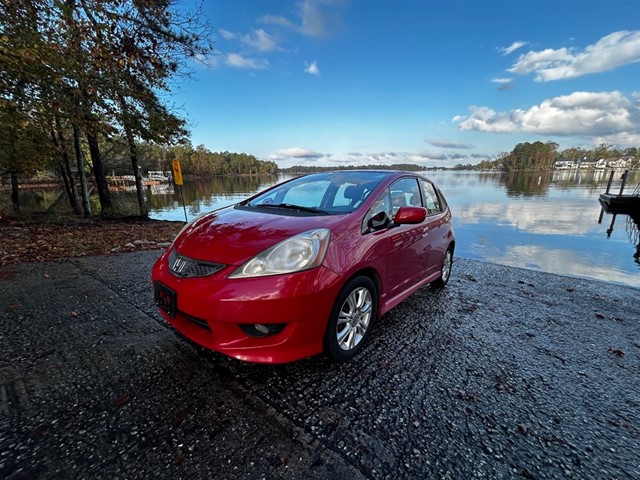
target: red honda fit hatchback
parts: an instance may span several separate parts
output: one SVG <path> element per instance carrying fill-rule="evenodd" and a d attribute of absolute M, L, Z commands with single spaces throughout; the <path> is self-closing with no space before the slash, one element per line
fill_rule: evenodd
<path fill-rule="evenodd" d="M 200 345 L 241 360 L 268 363 L 291 362 L 323 352 L 340 362 L 350 359 L 361 349 L 375 321 L 422 286 L 432 283 L 443 287 L 450 278 L 455 242 L 450 211 L 441 191 L 426 178 L 415 174 L 391 171 L 351 170 L 306 175 L 284 182 L 237 204 L 202 215 L 188 223 L 153 267 L 155 301 L 165 319 L 180 332 Z"/>

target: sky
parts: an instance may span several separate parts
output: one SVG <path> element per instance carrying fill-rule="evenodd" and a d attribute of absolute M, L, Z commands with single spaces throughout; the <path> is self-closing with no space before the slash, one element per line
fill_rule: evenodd
<path fill-rule="evenodd" d="M 592 148 L 604 142 L 622 148 L 640 145 L 640 0 L 234 0 L 204 0 L 204 9 L 216 47 L 211 55 L 191 64 L 191 76 L 174 83 L 171 100 L 190 125 L 192 143 L 214 151 L 244 152 L 285 167 L 293 165 L 343 166 L 350 165 L 412 163 L 430 167 L 481 162 L 511 150 L 520 142 L 555 141 L 561 150 L 571 147 Z"/>

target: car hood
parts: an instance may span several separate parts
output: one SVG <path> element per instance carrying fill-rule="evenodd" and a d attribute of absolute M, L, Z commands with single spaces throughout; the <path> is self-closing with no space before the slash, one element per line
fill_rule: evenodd
<path fill-rule="evenodd" d="M 181 254 L 199 260 L 237 266 L 242 264 L 257 254 L 287 238 L 315 228 L 331 228 L 342 220 L 343 215 L 313 215 L 293 216 L 281 211 L 267 212 L 260 210 L 234 206 L 230 206 L 201 216 L 183 231 L 175 241 L 173 246 Z"/>

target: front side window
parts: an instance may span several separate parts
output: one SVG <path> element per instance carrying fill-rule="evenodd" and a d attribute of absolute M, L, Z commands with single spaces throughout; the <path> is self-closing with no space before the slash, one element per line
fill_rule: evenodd
<path fill-rule="evenodd" d="M 391 220 L 391 199 L 388 188 L 375 201 L 363 219 L 362 229 L 362 233 L 369 233 L 377 229 L 385 227 Z"/>
<path fill-rule="evenodd" d="M 408 206 L 422 206 L 422 201 L 419 186 L 416 178 L 402 178 L 396 182 L 390 187 L 390 191 L 392 202 L 392 216 L 394 216 L 401 207 Z"/>

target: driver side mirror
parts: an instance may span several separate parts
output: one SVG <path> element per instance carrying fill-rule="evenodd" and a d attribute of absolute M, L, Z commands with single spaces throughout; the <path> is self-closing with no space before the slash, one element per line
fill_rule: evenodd
<path fill-rule="evenodd" d="M 394 222 L 399 225 L 406 224 L 416 224 L 420 223 L 424 221 L 427 215 L 427 211 L 424 207 L 406 206 L 400 208 L 396 213 L 394 218 Z"/>

